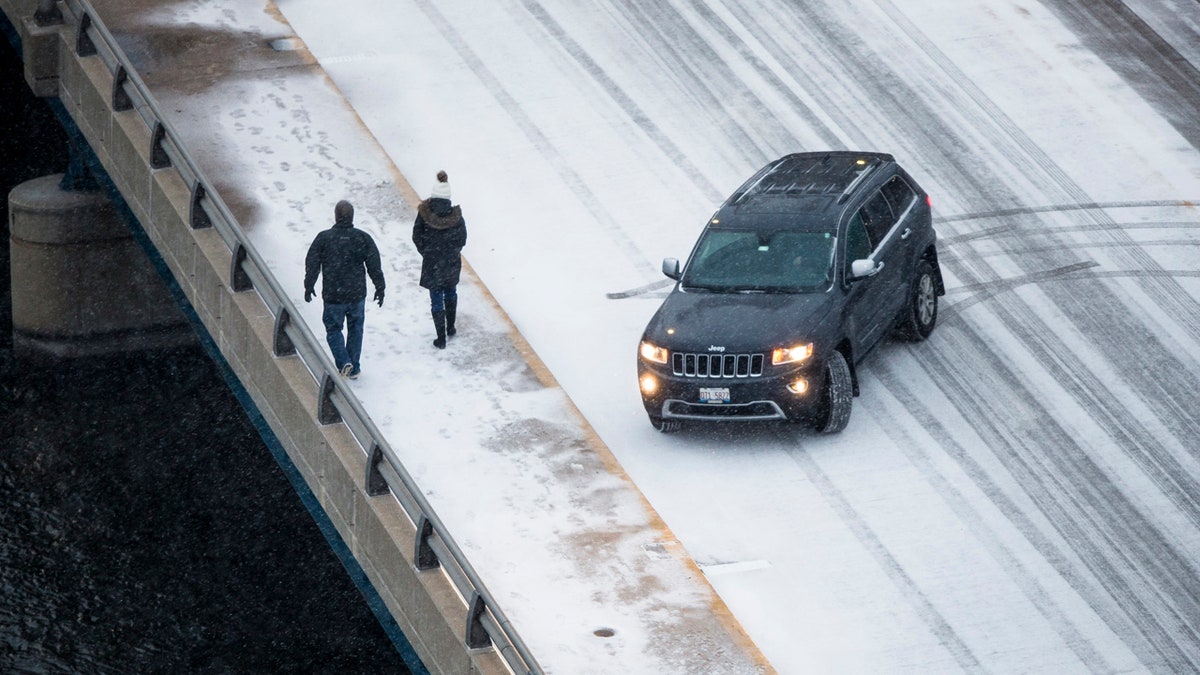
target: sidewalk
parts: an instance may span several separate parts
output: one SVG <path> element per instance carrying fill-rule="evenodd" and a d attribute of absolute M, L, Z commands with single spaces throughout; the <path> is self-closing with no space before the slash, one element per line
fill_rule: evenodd
<path fill-rule="evenodd" d="M 427 190 L 433 176 L 406 181 L 272 5 L 264 0 L 217 0 L 188 8 L 167 1 L 95 2 L 98 13 L 123 46 L 188 147 L 301 311 L 314 333 L 321 336 L 320 303 L 303 304 L 303 256 L 316 232 L 331 225 L 333 204 L 343 197 L 355 203 L 356 225 L 373 235 L 381 250 L 388 289 L 383 308 L 368 304 L 362 378 L 353 383 L 354 390 L 548 673 L 757 673 L 771 670 L 696 567 L 468 266 L 460 289 L 459 334 L 443 352 L 432 348 L 427 294 L 415 284 L 421 263 L 409 240 L 415 204 Z M 486 214 L 473 214 L 465 204 L 467 223 L 486 221 Z"/>

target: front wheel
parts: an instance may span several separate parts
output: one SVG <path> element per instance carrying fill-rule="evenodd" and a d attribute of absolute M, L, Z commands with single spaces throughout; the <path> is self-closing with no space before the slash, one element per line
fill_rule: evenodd
<path fill-rule="evenodd" d="M 820 409 L 821 414 L 816 425 L 817 430 L 822 433 L 839 433 L 847 426 L 851 412 L 853 396 L 853 384 L 849 366 L 843 354 L 835 350 L 825 363 L 826 377 L 825 386 L 821 393 Z"/>
<path fill-rule="evenodd" d="M 916 342 L 926 339 L 935 328 L 938 312 L 938 302 L 937 285 L 934 268 L 928 260 L 922 259 L 916 266 L 916 272 L 910 289 L 908 301 L 898 319 L 898 333 L 905 339 Z"/>

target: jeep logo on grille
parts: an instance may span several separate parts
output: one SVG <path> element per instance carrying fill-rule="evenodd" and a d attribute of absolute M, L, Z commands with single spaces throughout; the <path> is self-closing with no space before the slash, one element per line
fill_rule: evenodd
<path fill-rule="evenodd" d="M 723 353 L 727 349 L 723 346 L 719 346 L 713 345 L 708 348 L 708 352 L 719 352 Z"/>

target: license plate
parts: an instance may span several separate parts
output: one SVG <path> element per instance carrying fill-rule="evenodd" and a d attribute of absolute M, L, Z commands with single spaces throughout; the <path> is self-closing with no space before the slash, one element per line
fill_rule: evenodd
<path fill-rule="evenodd" d="M 729 388 L 699 388 L 699 399 L 701 403 L 728 403 L 730 400 Z"/>

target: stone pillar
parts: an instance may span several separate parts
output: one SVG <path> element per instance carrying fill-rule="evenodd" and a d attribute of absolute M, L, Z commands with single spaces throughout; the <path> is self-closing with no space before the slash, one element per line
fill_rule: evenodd
<path fill-rule="evenodd" d="M 10 191 L 9 204 L 14 352 L 18 358 L 69 358 L 192 345 L 196 342 L 193 331 L 164 284 L 114 208 L 100 191 L 64 190 L 61 186 L 62 174 L 26 181 Z"/>

